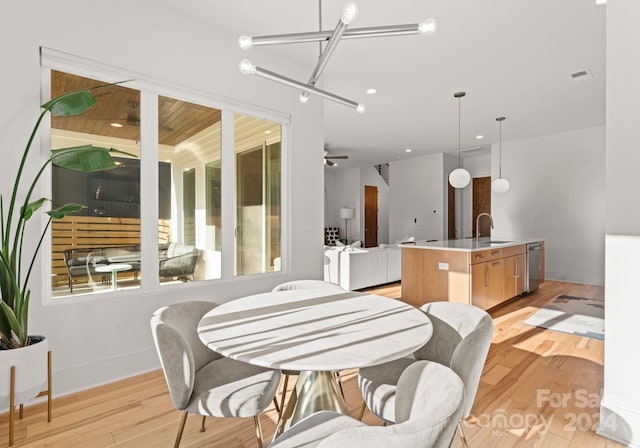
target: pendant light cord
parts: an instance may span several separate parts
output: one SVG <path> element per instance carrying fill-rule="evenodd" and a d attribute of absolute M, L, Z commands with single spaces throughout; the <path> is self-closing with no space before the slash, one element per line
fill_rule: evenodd
<path fill-rule="evenodd" d="M 501 135 L 502 120 L 500 120 L 499 123 L 499 137 L 500 141 L 499 150 L 499 178 L 502 178 L 501 171 L 501 165 L 502 145 L 502 133 Z"/>
<path fill-rule="evenodd" d="M 459 105 L 459 128 L 458 132 L 459 148 L 459 164 L 458 168 L 461 168 L 461 97 L 458 97 Z"/>

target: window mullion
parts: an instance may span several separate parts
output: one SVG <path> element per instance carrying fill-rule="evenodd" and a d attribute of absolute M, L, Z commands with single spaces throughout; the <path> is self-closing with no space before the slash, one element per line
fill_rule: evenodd
<path fill-rule="evenodd" d="M 158 223 L 159 215 L 158 182 L 158 95 L 142 89 L 140 110 L 141 116 L 140 123 L 141 145 L 141 184 L 140 189 L 141 201 L 141 275 L 143 288 L 157 287 L 159 283 L 158 266 Z"/>
<path fill-rule="evenodd" d="M 236 190 L 234 134 L 234 113 L 223 109 L 221 119 L 222 119 L 221 132 L 221 185 L 222 197 L 221 201 L 222 215 L 222 279 L 232 279 L 235 273 L 236 253 Z"/>

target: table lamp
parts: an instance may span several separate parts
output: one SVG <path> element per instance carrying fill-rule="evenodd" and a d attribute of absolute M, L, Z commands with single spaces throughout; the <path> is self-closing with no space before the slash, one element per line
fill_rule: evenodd
<path fill-rule="evenodd" d="M 353 219 L 354 217 L 354 210 L 350 208 L 341 208 L 339 214 L 340 214 L 340 218 L 345 220 L 345 244 L 347 244 L 348 240 L 348 229 L 347 225 L 349 219 Z"/>

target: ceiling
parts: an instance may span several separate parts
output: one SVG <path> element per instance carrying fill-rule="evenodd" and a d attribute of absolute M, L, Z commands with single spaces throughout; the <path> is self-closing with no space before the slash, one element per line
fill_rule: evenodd
<path fill-rule="evenodd" d="M 461 100 L 461 145 L 463 149 L 489 145 L 498 141 L 499 129 L 495 117 L 506 116 L 502 129 L 503 151 L 507 154 L 509 141 L 605 124 L 605 6 L 598 6 L 589 0 L 359 0 L 359 17 L 351 24 L 350 28 L 417 23 L 430 16 L 438 22 L 437 34 L 345 40 L 339 43 L 319 82 L 319 86 L 333 93 L 366 104 L 366 113 L 360 116 L 353 109 L 313 96 L 310 101 L 325 101 L 325 141 L 329 154 L 349 154 L 349 160 L 338 160 L 338 169 L 442 152 L 458 154 L 458 100 L 453 97 L 454 92 L 464 91 L 468 94 Z M 273 2 L 242 0 L 219 2 L 200 0 L 159 0 L 179 14 L 236 37 L 314 31 L 318 29 L 318 0 L 280 0 Z M 236 48 L 239 61 L 246 57 L 256 65 L 292 77 L 271 61 L 273 52 L 308 67 L 310 75 L 318 56 L 318 43 L 255 47 L 247 52 Z M 346 0 L 322 0 L 323 30 L 333 30 Z M 285 94 L 297 97 L 299 91 L 255 77 L 255 83 L 271 83 Z M 591 71 L 592 79 L 575 81 L 570 74 L 585 69 Z M 160 125 L 175 130 L 180 126 L 160 115 Z M 127 122 L 127 99 L 119 109 L 119 119 Z M 365 90 L 371 87 L 378 89 L 376 95 L 366 95 Z"/>
<path fill-rule="evenodd" d="M 348 40 L 340 42 L 321 79 L 325 90 L 366 104 L 366 113 L 360 116 L 352 109 L 325 100 L 325 141 L 331 154 L 349 154 L 349 160 L 340 162 L 336 169 L 368 163 L 376 163 L 440 152 L 458 153 L 458 102 L 452 95 L 458 91 L 467 91 L 461 105 L 461 147 L 466 148 L 498 142 L 497 116 L 506 116 L 503 126 L 503 142 L 589 127 L 605 125 L 605 6 L 596 6 L 592 0 L 396 0 L 359 0 L 359 17 L 351 24 L 350 28 L 413 23 L 432 17 L 438 22 L 438 32 L 431 36 L 405 36 Z M 238 36 L 303 32 L 318 30 L 318 0 L 299 0 L 214 2 L 199 0 L 183 0 L 179 12 Z M 268 49 L 307 65 L 310 74 L 318 57 L 318 43 L 273 46 Z M 334 29 L 346 0 L 322 0 L 323 29 Z M 239 50 L 239 59 L 246 57 L 259 66 L 281 73 L 279 65 L 271 63 L 266 47 L 257 47 L 247 51 Z M 575 82 L 569 74 L 587 68 L 594 78 Z M 297 97 L 297 90 L 279 86 L 283 91 Z M 371 87 L 378 89 L 376 95 L 366 95 L 365 90 Z M 484 135 L 485 139 L 477 140 L 475 135 Z M 255 78 L 256 83 L 271 82 Z M 413 150 L 411 154 L 404 153 L 407 147 Z"/>
<path fill-rule="evenodd" d="M 93 88 L 92 93 L 96 99 L 96 104 L 80 115 L 70 116 L 52 116 L 52 128 L 135 141 L 140 141 L 140 91 L 115 84 L 106 85 L 102 82 L 52 70 L 51 77 L 51 92 L 52 98 L 64 93 Z M 220 110 L 175 99 L 161 96 L 158 101 L 159 117 L 159 144 L 175 146 L 185 141 L 219 121 L 221 116 Z"/>

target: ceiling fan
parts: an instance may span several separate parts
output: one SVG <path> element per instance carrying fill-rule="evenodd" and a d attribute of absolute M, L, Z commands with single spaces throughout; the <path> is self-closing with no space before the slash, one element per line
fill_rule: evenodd
<path fill-rule="evenodd" d="M 337 166 L 337 163 L 336 163 L 329 159 L 348 159 L 348 155 L 329 155 L 327 151 L 325 149 L 324 154 L 324 164 L 331 167 L 332 166 Z"/>
<path fill-rule="evenodd" d="M 126 118 L 102 119 L 97 120 L 108 120 L 117 123 L 121 121 L 128 125 L 138 127 L 140 126 L 140 118 L 138 110 L 140 104 L 136 101 L 127 101 L 127 113 Z M 173 128 L 160 124 L 159 127 L 161 131 L 168 132 L 172 132 L 175 130 Z"/>

